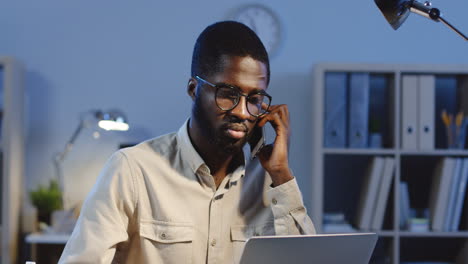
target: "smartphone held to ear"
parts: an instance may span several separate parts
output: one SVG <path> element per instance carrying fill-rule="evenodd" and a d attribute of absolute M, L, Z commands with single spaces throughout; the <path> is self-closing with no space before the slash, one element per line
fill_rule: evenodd
<path fill-rule="evenodd" d="M 249 140 L 249 144 L 251 148 L 251 155 L 250 159 L 252 160 L 256 158 L 257 155 L 260 151 L 265 145 L 265 140 L 264 133 L 265 135 L 264 127 L 260 127 L 256 126 L 254 129 L 253 133 Z"/>

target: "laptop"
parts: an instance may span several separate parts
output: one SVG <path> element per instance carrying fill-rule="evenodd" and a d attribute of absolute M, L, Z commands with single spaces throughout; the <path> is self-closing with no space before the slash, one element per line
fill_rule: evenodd
<path fill-rule="evenodd" d="M 348 234 L 328 234 L 295 236 L 260 236 L 250 238 L 246 243 L 240 264 L 260 264 L 264 263 L 273 264 L 286 264 L 290 263 L 299 264 L 305 263 L 310 264 L 368 264 L 377 240 L 377 235 L 374 233 L 350 233 Z"/>

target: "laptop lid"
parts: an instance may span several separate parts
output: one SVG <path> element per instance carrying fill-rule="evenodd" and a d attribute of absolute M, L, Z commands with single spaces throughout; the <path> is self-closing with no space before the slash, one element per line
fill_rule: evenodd
<path fill-rule="evenodd" d="M 377 235 L 374 233 L 352 233 L 348 234 L 327 234 L 315 235 L 293 236 L 260 236 L 250 238 L 246 243 L 240 263 L 243 264 L 263 264 L 261 263 L 276 264 L 292 263 L 299 264 L 303 263 L 322 264 L 368 264 L 377 240 Z"/>

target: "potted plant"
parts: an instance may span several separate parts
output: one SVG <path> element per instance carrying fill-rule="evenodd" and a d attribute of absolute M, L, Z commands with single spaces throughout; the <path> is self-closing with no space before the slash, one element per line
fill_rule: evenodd
<path fill-rule="evenodd" d="M 42 186 L 44 185 L 39 185 L 36 189 L 30 192 L 30 199 L 33 205 L 37 208 L 38 216 L 38 221 L 45 223 L 50 226 L 51 222 L 51 215 L 53 211 L 62 209 L 63 204 L 62 201 L 62 193 L 56 180 L 51 180 L 48 187 Z"/>

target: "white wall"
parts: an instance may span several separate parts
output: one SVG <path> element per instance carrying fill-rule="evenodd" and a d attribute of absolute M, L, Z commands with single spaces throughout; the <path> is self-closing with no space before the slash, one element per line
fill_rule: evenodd
<path fill-rule="evenodd" d="M 229 1 L 225 0 L 187 1 L 159 1 L 87 0 L 73 1 L 43 0 L 39 1 L 3 1 L 0 10 L 0 54 L 17 56 L 27 66 L 26 86 L 29 97 L 29 134 L 27 145 L 26 188 L 32 188 L 52 177 L 54 172 L 51 160 L 54 153 L 61 150 L 77 124 L 79 115 L 89 109 L 118 107 L 126 112 L 133 128 L 131 132 L 120 134 L 115 133 L 103 134 L 100 140 L 92 140 L 90 128 L 79 137 L 76 147 L 67 160 L 65 166 L 69 196 L 74 200 L 81 199 L 89 189 L 103 163 L 121 142 L 132 142 L 176 130 L 189 115 L 191 102 L 185 92 L 185 87 L 190 74 L 191 53 L 196 37 L 208 25 L 216 21 L 226 19 L 233 10 L 246 3 L 259 2 L 271 7 L 279 16 L 284 26 L 284 41 L 277 56 L 271 58 L 272 80 L 269 89 L 276 103 L 287 103 L 290 107 L 293 131 L 291 162 L 307 200 L 310 194 L 308 187 L 310 170 L 310 121 L 311 71 L 314 64 L 322 61 L 337 62 L 416 63 L 468 63 L 467 43 L 441 24 L 414 15 L 397 31 L 393 31 L 380 13 L 372 0 L 360 1 L 337 0 L 333 1 Z M 465 13 L 468 8 L 468 1 L 464 0 L 434 1 L 434 6 L 441 9 L 448 20 L 468 34 L 468 20 Z"/>

